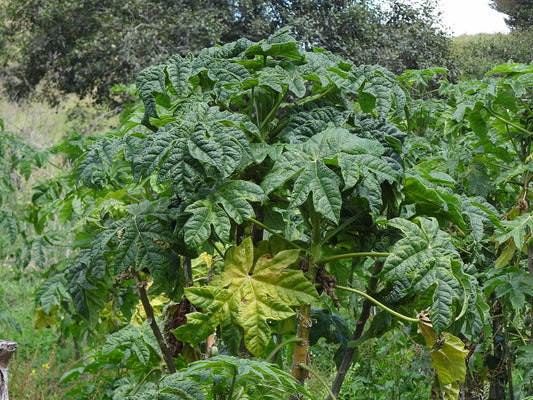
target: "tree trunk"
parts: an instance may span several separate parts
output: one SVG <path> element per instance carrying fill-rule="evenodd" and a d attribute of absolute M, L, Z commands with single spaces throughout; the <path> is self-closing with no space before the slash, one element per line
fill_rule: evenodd
<path fill-rule="evenodd" d="M 492 359 L 492 375 L 490 381 L 489 400 L 505 400 L 506 398 L 505 388 L 507 381 L 507 371 L 504 348 L 503 349 L 502 340 L 497 339 L 498 336 L 503 337 L 503 328 L 502 307 L 499 301 L 497 299 L 493 304 L 492 310 L 493 322 L 494 347 Z"/>
<path fill-rule="evenodd" d="M 342 362 L 337 371 L 337 373 L 331 388 L 332 393 L 338 396 L 345 379 L 347 373 L 352 363 L 355 352 L 355 345 L 347 348 L 344 354 Z M 370 315 L 372 304 L 368 299 L 365 299 L 363 303 L 362 309 L 356 324 L 354 332 L 352 336 L 352 341 L 357 341 L 362 335 L 367 321 Z M 383 267 L 383 263 L 380 262 L 375 264 L 374 271 L 368 285 L 369 290 L 376 290 L 379 281 L 376 275 L 380 273 Z M 328 400 L 333 400 L 331 396 L 328 396 Z"/>
<path fill-rule="evenodd" d="M 8 365 L 11 358 L 18 345 L 16 342 L 12 342 L 8 341 L 0 340 L 0 400 L 9 400 L 8 383 Z"/>

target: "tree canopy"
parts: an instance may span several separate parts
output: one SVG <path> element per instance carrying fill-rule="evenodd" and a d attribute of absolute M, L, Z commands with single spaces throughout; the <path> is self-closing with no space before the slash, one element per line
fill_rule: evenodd
<path fill-rule="evenodd" d="M 491 7 L 498 11 L 507 15 L 508 16 L 505 20 L 509 27 L 514 30 L 528 30 L 533 24 L 533 2 L 530 0 L 491 0 Z"/>
<path fill-rule="evenodd" d="M 447 64 L 449 49 L 449 37 L 436 23 L 438 18 L 433 12 L 435 0 L 425 0 L 414 3 L 392 0 L 381 2 L 370 0 L 273 0 L 261 1 L 209 0 L 201 1 L 179 0 L 162 2 L 153 0 L 60 0 L 52 2 L 33 0 L 13 0 L 0 5 L 5 24 L 0 29 L 0 59 L 3 68 L 0 79 L 12 98 L 25 97 L 42 82 L 63 92 L 73 92 L 82 95 L 91 93 L 104 100 L 113 85 L 133 81 L 138 72 L 147 65 L 161 63 L 172 54 L 185 55 L 205 47 L 231 42 L 242 36 L 254 41 L 267 36 L 282 26 L 291 26 L 295 37 L 309 48 L 315 46 L 324 48 L 360 64 L 380 64 L 398 73 L 408 69 Z"/>

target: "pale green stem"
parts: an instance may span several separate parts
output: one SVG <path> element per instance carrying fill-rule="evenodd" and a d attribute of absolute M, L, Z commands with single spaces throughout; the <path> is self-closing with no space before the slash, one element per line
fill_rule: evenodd
<path fill-rule="evenodd" d="M 145 382 L 150 375 L 155 372 L 161 370 L 160 366 L 152 368 L 146 375 L 145 375 L 137 386 L 132 394 L 132 396 L 135 396 L 141 387 Z"/>
<path fill-rule="evenodd" d="M 492 116 L 498 119 L 508 125 L 513 127 L 518 130 L 530 136 L 532 135 L 532 132 L 531 132 L 524 128 L 506 119 L 498 114 L 490 108 L 485 107 L 489 112 Z"/>
<path fill-rule="evenodd" d="M 341 286 L 336 286 L 337 289 L 348 291 L 355 293 L 367 299 L 385 310 L 398 318 L 403 320 L 407 322 L 413 322 L 418 323 L 419 319 L 406 316 L 395 311 L 386 306 L 366 293 L 352 288 Z"/>
<path fill-rule="evenodd" d="M 291 338 L 286 340 L 277 345 L 267 357 L 264 361 L 271 362 L 281 348 L 291 343 L 296 342 L 301 342 L 302 340 L 303 339 L 297 337 L 293 337 Z"/>
<path fill-rule="evenodd" d="M 316 264 L 322 264 L 348 258 L 372 257 L 387 257 L 392 253 L 378 252 L 361 252 L 359 253 L 347 253 L 326 257 L 316 260 Z"/>
<path fill-rule="evenodd" d="M 312 368 L 305 364 L 300 364 L 299 367 L 311 373 L 320 383 L 327 391 L 329 395 L 333 400 L 334 400 L 338 399 L 336 397 L 329 387 L 329 386 L 323 378 L 320 373 L 316 371 Z"/>
<path fill-rule="evenodd" d="M 228 398 L 230 399 L 233 397 L 233 393 L 235 389 L 236 378 L 237 374 L 237 369 L 235 366 L 234 368 L 232 382 L 231 384 L 230 391 Z"/>
<path fill-rule="evenodd" d="M 237 394 L 234 400 L 238 400 L 242 397 L 245 392 L 245 388 L 243 387 L 241 387 L 241 388 Z"/>
<path fill-rule="evenodd" d="M 272 109 L 266 117 L 262 122 L 259 128 L 260 132 L 262 132 L 265 127 L 270 121 L 274 116 L 278 110 L 279 106 L 280 106 L 282 101 L 285 97 L 288 91 L 288 87 L 284 88 L 282 93 L 281 93 Z M 268 135 L 265 135 L 265 140 L 267 139 Z"/>

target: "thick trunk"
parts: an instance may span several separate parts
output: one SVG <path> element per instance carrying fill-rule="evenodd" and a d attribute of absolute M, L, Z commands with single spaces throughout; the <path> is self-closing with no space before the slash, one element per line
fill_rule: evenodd
<path fill-rule="evenodd" d="M 8 383 L 8 365 L 11 358 L 14 352 L 18 347 L 17 343 L 8 341 L 0 340 L 0 400 L 9 400 Z"/>

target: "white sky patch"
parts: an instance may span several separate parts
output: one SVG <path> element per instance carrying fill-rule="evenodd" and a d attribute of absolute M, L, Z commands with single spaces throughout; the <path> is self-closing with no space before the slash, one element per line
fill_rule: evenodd
<path fill-rule="evenodd" d="M 489 6 L 489 0 L 440 0 L 440 9 L 443 13 L 441 17 L 445 26 L 451 28 L 453 36 L 458 36 L 464 34 L 489 33 L 503 32 L 507 33 L 509 30 L 506 25 L 504 19 L 505 15 L 497 12 Z"/>

